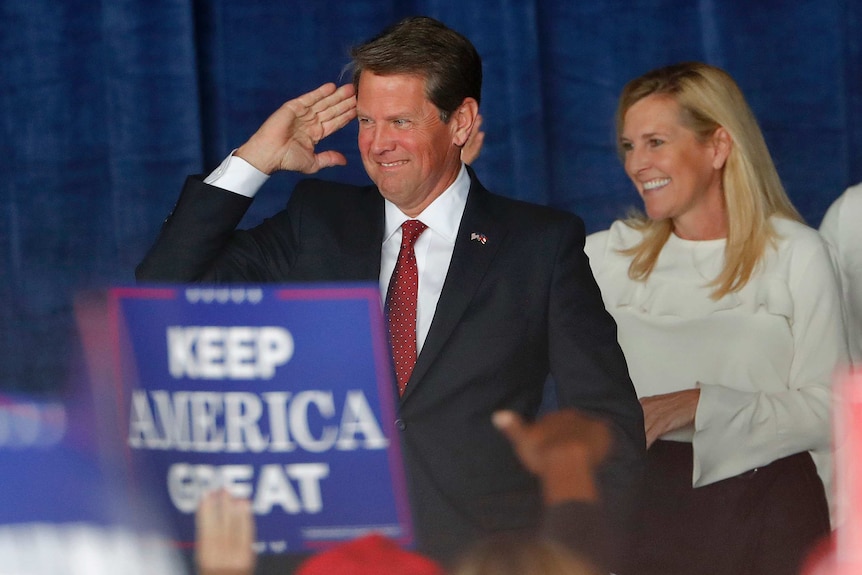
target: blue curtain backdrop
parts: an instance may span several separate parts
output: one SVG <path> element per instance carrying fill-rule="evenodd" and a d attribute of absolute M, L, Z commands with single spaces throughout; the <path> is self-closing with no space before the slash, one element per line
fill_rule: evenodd
<path fill-rule="evenodd" d="M 484 184 L 499 193 L 573 210 L 583 217 L 590 231 L 600 230 L 638 201 L 615 156 L 612 118 L 618 93 L 627 80 L 657 66 L 684 60 L 702 60 L 724 67 L 738 80 L 760 121 L 786 187 L 803 215 L 816 227 L 833 197 L 862 178 L 862 8 L 861 0 L 285 0 L 1 0 L 0 5 L 0 203 L 0 389 L 53 390 L 63 383 L 77 345 L 72 307 L 76 293 L 133 280 L 133 268 L 146 251 L 175 200 L 185 175 L 212 169 L 233 148 L 242 143 L 277 105 L 326 81 L 339 81 L 349 47 L 405 15 L 428 14 L 471 37 L 485 61 L 485 80 L 481 110 L 485 116 L 486 146 L 475 166 Z M 346 152 L 350 166 L 328 170 L 324 177 L 360 182 L 366 180 L 355 145 L 356 126 L 350 126 L 323 144 Z M 283 205 L 296 177 L 280 173 L 256 201 L 245 223 L 252 223 Z"/>

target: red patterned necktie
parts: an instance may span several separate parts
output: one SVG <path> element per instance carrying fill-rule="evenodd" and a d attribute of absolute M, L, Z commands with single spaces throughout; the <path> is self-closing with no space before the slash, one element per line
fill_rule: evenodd
<path fill-rule="evenodd" d="M 417 357 L 416 333 L 417 298 L 418 294 L 418 272 L 413 244 L 428 226 L 417 220 L 407 220 L 402 225 L 402 237 L 400 249 L 395 268 L 390 281 L 386 307 L 390 340 L 399 394 L 403 394 L 413 369 Z"/>

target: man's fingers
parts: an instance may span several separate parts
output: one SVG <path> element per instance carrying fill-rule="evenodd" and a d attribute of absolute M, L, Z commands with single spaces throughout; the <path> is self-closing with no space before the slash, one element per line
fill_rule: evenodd
<path fill-rule="evenodd" d="M 346 112 L 356 107 L 355 91 L 352 85 L 348 84 L 342 86 L 330 93 L 308 105 L 303 101 L 301 101 L 311 113 L 316 115 L 318 119 L 325 122 Z"/>
<path fill-rule="evenodd" d="M 524 422 L 520 415 L 513 411 L 507 410 L 496 411 L 492 416 L 492 422 L 496 428 L 502 432 L 512 443 L 517 444 L 521 441 L 525 432 Z"/>
<path fill-rule="evenodd" d="M 210 492 L 203 495 L 199 503 L 198 509 L 195 515 L 195 522 L 198 533 L 208 530 L 212 523 L 212 519 L 214 512 L 215 501 L 213 496 L 214 494 Z"/>
<path fill-rule="evenodd" d="M 227 519 L 224 523 L 225 528 L 227 529 L 226 533 L 235 541 L 238 552 L 250 553 L 255 539 L 255 534 L 256 530 L 250 500 L 244 499 L 234 499 L 228 502 L 227 513 Z"/>
<path fill-rule="evenodd" d="M 327 87 L 332 88 L 335 84 L 326 85 L 298 99 L 300 105 L 294 108 L 294 112 L 298 120 L 297 131 L 306 133 L 314 146 L 320 141 L 345 126 L 356 117 L 356 100 L 353 85 L 345 85 L 310 105 L 306 105 L 309 101 L 306 96 L 312 97 L 316 94 L 320 95 L 321 88 Z M 328 165 L 340 165 L 339 161 Z M 320 164 L 319 168 L 326 167 Z"/>
<path fill-rule="evenodd" d="M 354 95 L 354 89 L 352 85 L 344 85 L 336 89 L 335 83 L 327 83 L 316 89 L 286 102 L 280 108 L 284 110 L 289 110 L 292 115 L 305 121 L 311 120 L 322 124 L 355 108 L 356 102 Z"/>
<path fill-rule="evenodd" d="M 322 121 L 323 133 L 323 138 L 344 127 L 345 126 L 356 117 L 355 103 L 351 106 L 346 107 L 336 115 L 329 119 Z"/>
<path fill-rule="evenodd" d="M 340 165 L 347 165 L 347 159 L 342 153 L 330 150 L 321 152 L 315 155 L 315 166 L 312 171 L 306 172 L 307 173 L 314 173 L 319 170 L 329 167 Z"/>
<path fill-rule="evenodd" d="M 298 97 L 291 101 L 299 104 L 306 109 L 311 109 L 317 104 L 333 94 L 338 90 L 336 86 L 333 82 L 328 82 L 313 90 Z"/>
<path fill-rule="evenodd" d="M 354 96 L 354 90 L 352 85 L 345 85 L 337 89 L 331 96 L 324 99 L 315 106 L 317 118 L 322 127 L 322 132 L 321 139 L 331 134 L 345 126 L 356 117 L 356 99 Z"/>

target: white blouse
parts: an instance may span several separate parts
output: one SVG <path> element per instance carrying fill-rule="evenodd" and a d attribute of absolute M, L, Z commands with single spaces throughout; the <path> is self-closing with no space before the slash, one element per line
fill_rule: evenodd
<path fill-rule="evenodd" d="M 851 359 L 862 367 L 862 182 L 847 189 L 830 207 L 822 221 L 820 231 L 832 250 L 833 256 L 840 273 L 844 301 L 845 324 L 850 347 Z"/>
<path fill-rule="evenodd" d="M 746 286 L 715 301 L 709 297 L 715 288 L 708 285 L 720 272 L 724 259 L 725 240 L 689 241 L 671 235 L 647 281 L 632 281 L 628 276 L 629 259 L 617 251 L 636 244 L 642 235 L 618 220 L 608 230 L 588 236 L 585 250 L 608 309 L 618 323 L 618 335 L 637 393 L 641 397 L 700 387 L 701 393 L 693 427 L 668 434 L 662 439 L 693 442 L 694 462 L 692 486 L 700 487 L 809 449 L 831 496 L 831 387 L 834 368 L 845 364 L 848 358 L 840 305 L 840 294 L 827 249 L 816 231 L 802 224 L 781 218 L 771 220 L 780 237 L 774 249 L 770 247 Z"/>

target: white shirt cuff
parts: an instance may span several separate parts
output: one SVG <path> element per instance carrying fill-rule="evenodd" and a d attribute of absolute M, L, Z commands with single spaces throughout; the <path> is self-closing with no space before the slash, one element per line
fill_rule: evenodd
<path fill-rule="evenodd" d="M 262 185 L 269 179 L 269 175 L 260 171 L 240 157 L 234 156 L 232 152 L 203 182 L 246 197 L 253 198 Z"/>

